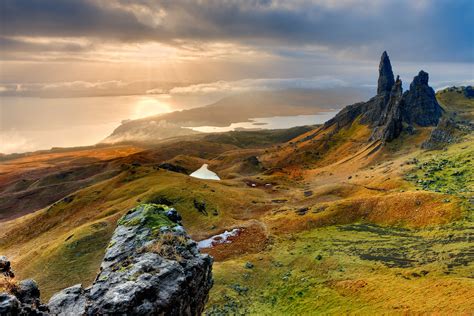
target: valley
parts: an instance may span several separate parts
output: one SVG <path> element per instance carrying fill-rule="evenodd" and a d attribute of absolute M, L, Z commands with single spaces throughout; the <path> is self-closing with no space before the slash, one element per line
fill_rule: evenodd
<path fill-rule="evenodd" d="M 118 219 L 129 210 L 143 203 L 153 203 L 175 207 L 182 217 L 183 226 L 194 240 L 201 241 L 228 231 L 225 242 L 217 242 L 200 250 L 214 257 L 213 274 L 214 282 L 205 311 L 206 315 L 296 315 L 357 313 L 421 313 L 468 314 L 474 310 L 474 272 L 472 244 L 474 225 L 474 136 L 472 132 L 474 100 L 463 95 L 463 90 L 449 88 L 436 93 L 436 99 L 412 101 L 412 90 L 421 91 L 429 88 L 422 72 L 414 79 L 414 87 L 401 96 L 401 83 L 388 74 L 382 55 L 378 95 L 367 102 L 348 106 L 325 124 L 287 129 L 230 132 L 179 136 L 150 143 L 119 144 L 37 153 L 1 159 L 0 168 L 0 252 L 11 260 L 18 278 L 34 278 L 39 284 L 45 301 L 58 290 L 80 283 L 87 285 L 93 282 Z M 406 100 L 422 109 L 440 103 L 442 111 L 430 118 L 437 122 L 428 124 L 413 115 Z M 188 176 L 205 164 L 220 180 L 201 179 Z M 442 129 L 437 120 L 452 119 L 454 129 Z M 437 147 L 426 149 L 428 139 Z"/>

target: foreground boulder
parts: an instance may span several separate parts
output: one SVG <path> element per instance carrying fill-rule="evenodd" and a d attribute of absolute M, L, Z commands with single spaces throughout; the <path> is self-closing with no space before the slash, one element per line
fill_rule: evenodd
<path fill-rule="evenodd" d="M 207 301 L 209 291 L 213 283 L 211 271 L 212 267 L 212 258 L 206 254 L 200 254 L 194 241 L 189 238 L 179 222 L 180 217 L 174 209 L 165 206 L 153 204 L 143 204 L 131 210 L 120 220 L 111 240 L 97 276 L 93 284 L 88 289 L 76 284 L 53 295 L 46 308 L 41 308 L 44 312 L 37 310 L 31 312 L 43 315 L 82 315 L 197 315 L 201 314 Z M 33 301 L 40 293 L 31 280 L 19 285 L 23 291 L 21 295 L 1 294 L 0 299 L 0 315 L 7 311 L 11 313 L 21 309 L 22 300 L 39 305 L 39 301 Z"/>

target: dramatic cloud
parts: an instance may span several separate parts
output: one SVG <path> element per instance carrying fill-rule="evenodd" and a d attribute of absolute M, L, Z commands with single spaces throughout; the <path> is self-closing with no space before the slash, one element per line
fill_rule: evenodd
<path fill-rule="evenodd" d="M 93 82 L 81 81 L 65 82 L 43 83 L 6 84 L 0 85 L 0 96 L 70 97 L 91 96 L 133 95 L 150 94 L 148 95 L 198 96 L 214 94 L 215 95 L 223 95 L 253 91 L 270 91 L 294 89 L 321 89 L 339 87 L 347 87 L 350 85 L 342 80 L 326 76 L 321 77 L 303 78 L 288 78 L 280 79 L 276 78 L 260 79 L 248 79 L 233 81 L 223 81 L 186 85 L 179 85 L 170 83 L 166 85 L 162 83 L 152 82 L 138 82 L 126 83 L 118 80 Z"/>
<path fill-rule="evenodd" d="M 473 43 L 474 0 L 417 0 L 292 0 L 211 0 L 207 1 L 177 0 L 80 0 L 74 1 L 52 0 L 4 0 L 0 2 L 1 95 L 46 96 L 73 96 L 122 95 L 146 93 L 166 93 L 174 87 L 173 94 L 200 94 L 226 91 L 230 93 L 252 89 L 298 88 L 298 84 L 309 87 L 336 86 L 341 82 L 353 86 L 373 85 L 376 81 L 378 59 L 383 49 L 388 51 L 396 71 L 406 83 L 422 68 L 429 72 L 432 82 L 465 82 L 473 79 L 474 48 Z"/>
<path fill-rule="evenodd" d="M 236 81 L 221 81 L 172 88 L 168 93 L 173 94 L 183 95 L 190 94 L 199 94 L 222 93 L 238 93 L 252 91 L 268 91 L 275 90 L 298 89 L 315 89 L 339 87 L 348 86 L 348 84 L 341 80 L 329 77 L 317 77 L 313 78 L 296 78 L 274 79 L 248 79 Z M 155 91 L 152 90 L 147 93 L 152 93 Z"/>
<path fill-rule="evenodd" d="M 136 43 L 152 41 L 180 47 L 189 41 L 200 42 L 232 42 L 255 47 L 275 53 L 295 54 L 294 45 L 300 45 L 297 51 L 303 52 L 314 47 L 337 54 L 372 58 L 385 49 L 405 60 L 474 61 L 473 40 L 474 1 L 468 0 L 449 1 L 445 0 L 423 1 L 401 0 L 394 1 L 354 0 L 333 1 L 329 0 L 310 1 L 306 0 L 285 1 L 259 0 L 244 1 L 230 0 L 190 1 L 184 0 L 164 1 L 89 0 L 79 1 L 44 0 L 4 0 L 1 5 L 2 19 L 1 35 L 5 38 L 25 37 L 78 37 L 98 41 Z M 82 46 L 58 46 L 57 49 L 66 51 L 85 48 Z M 14 42 L 3 42 L 2 46 L 15 45 Z M 42 49 L 39 43 L 37 49 Z"/>

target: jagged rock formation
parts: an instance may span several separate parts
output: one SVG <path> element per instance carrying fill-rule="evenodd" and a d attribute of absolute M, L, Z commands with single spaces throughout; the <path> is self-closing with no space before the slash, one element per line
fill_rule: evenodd
<path fill-rule="evenodd" d="M 400 105 L 402 101 L 402 82 L 397 75 L 397 80 L 393 86 L 391 91 L 389 100 L 382 114 L 377 126 L 375 127 L 372 135 L 372 139 L 382 139 L 388 141 L 392 140 L 400 134 L 402 130 L 402 125 L 401 112 Z"/>
<path fill-rule="evenodd" d="M 414 77 L 413 81 L 410 85 L 409 91 L 405 92 L 403 96 L 403 100 L 402 117 L 403 121 L 411 125 L 416 124 L 420 126 L 436 126 L 438 123 L 443 111 L 436 99 L 434 90 L 428 85 L 429 75 L 421 69 L 418 75 Z"/>
<path fill-rule="evenodd" d="M 48 304 L 49 313 L 35 308 L 40 302 L 30 304 L 32 315 L 93 315 L 198 315 L 203 311 L 212 283 L 212 257 L 199 253 L 195 242 L 188 237 L 179 222 L 181 218 L 175 210 L 165 206 L 153 204 L 143 204 L 131 210 L 120 220 L 109 245 L 95 281 L 89 288 L 84 288 L 79 284 L 61 291 L 53 296 Z M 0 295 L 0 315 L 7 311 L 18 311 L 26 302 L 39 297 L 39 291 L 31 291 L 31 296 L 12 295 L 4 294 Z"/>
<path fill-rule="evenodd" d="M 379 73 L 377 93 L 379 95 L 386 93 L 390 93 L 392 90 L 393 85 L 395 84 L 394 77 L 391 65 L 390 60 L 386 51 L 384 51 L 381 57 L 381 60 L 379 66 Z"/>
<path fill-rule="evenodd" d="M 390 141 L 398 137 L 404 128 L 408 130 L 413 130 L 413 125 L 424 126 L 436 126 L 443 113 L 442 109 L 436 100 L 434 91 L 428 84 L 429 74 L 421 70 L 414 78 L 409 90 L 403 93 L 401 81 L 398 76 L 395 82 L 389 57 L 385 51 L 382 55 L 379 67 L 379 75 L 377 91 L 377 95 L 366 102 L 357 103 L 346 107 L 342 110 L 332 119 L 326 122 L 324 128 L 335 126 L 335 132 L 350 125 L 359 117 L 360 123 L 368 125 L 373 128 L 373 132 L 370 138 L 372 140 Z"/>

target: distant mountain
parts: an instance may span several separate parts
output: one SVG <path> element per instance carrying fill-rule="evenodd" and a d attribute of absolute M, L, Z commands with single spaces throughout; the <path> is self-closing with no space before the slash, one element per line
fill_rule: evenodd
<path fill-rule="evenodd" d="M 296 90 L 274 91 L 259 91 L 240 94 L 227 97 L 207 106 L 157 115 L 137 120 L 125 121 L 108 137 L 102 142 L 107 143 L 130 142 L 152 142 L 162 139 L 176 136 L 187 135 L 197 133 L 186 127 L 209 126 L 228 126 L 233 123 L 244 122 L 252 118 L 260 117 L 281 116 L 308 115 L 341 108 L 341 104 L 345 104 L 363 99 L 369 92 L 364 90 L 351 88 L 338 89 L 333 88 L 324 90 Z"/>

